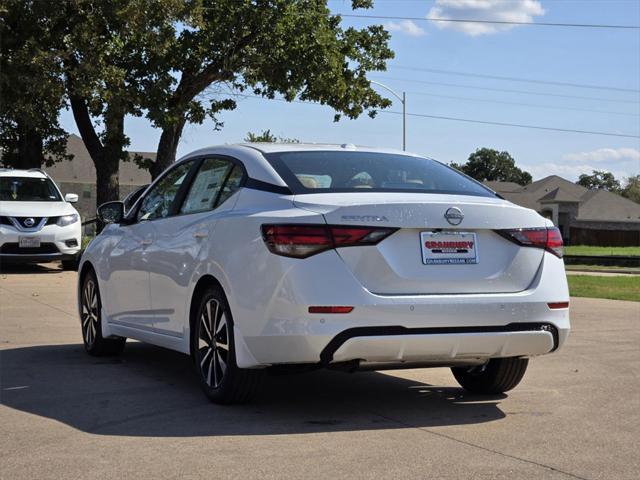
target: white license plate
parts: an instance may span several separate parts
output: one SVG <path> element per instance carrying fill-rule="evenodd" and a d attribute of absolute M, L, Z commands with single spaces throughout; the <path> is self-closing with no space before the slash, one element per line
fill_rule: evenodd
<path fill-rule="evenodd" d="M 475 233 L 467 232 L 420 232 L 421 244 L 422 258 L 423 264 L 474 264 L 478 263 L 478 251 Z"/>
<path fill-rule="evenodd" d="M 40 247 L 40 238 L 36 237 L 19 237 L 19 248 L 36 248 Z"/>

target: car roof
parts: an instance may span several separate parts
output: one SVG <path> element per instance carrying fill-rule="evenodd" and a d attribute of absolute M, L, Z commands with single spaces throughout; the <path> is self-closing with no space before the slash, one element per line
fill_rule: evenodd
<path fill-rule="evenodd" d="M 291 143 L 266 143 L 244 143 L 220 145 L 202 148 L 185 155 L 178 161 L 184 161 L 191 158 L 212 155 L 225 155 L 236 158 L 242 162 L 251 178 L 281 186 L 288 186 L 263 155 L 271 153 L 302 151 L 344 151 L 400 154 L 410 156 L 418 155 L 397 150 L 372 147 L 357 146 L 350 144 L 343 144 Z"/>
<path fill-rule="evenodd" d="M 16 177 L 39 178 L 48 178 L 46 174 L 42 171 L 37 169 L 32 169 L 26 170 L 6 168 L 0 168 L 0 177 Z"/>

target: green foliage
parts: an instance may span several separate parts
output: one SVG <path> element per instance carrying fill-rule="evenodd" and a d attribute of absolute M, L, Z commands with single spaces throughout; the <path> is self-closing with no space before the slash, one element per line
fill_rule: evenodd
<path fill-rule="evenodd" d="M 569 245 L 564 247 L 564 251 L 565 255 L 596 256 L 640 256 L 640 246 L 636 247 L 610 247 L 598 246 L 576 245 Z"/>
<path fill-rule="evenodd" d="M 609 191 L 615 193 L 621 193 L 622 189 L 620 183 L 611 172 L 609 172 L 598 170 L 593 170 L 591 175 L 585 174 L 581 174 L 577 182 L 576 183 L 586 188 L 593 190 L 600 189 Z"/>
<path fill-rule="evenodd" d="M 515 165 L 515 161 L 509 153 L 505 151 L 501 152 L 493 149 L 485 148 L 480 148 L 470 155 L 465 164 L 458 164 L 452 163 L 451 166 L 479 181 L 493 181 L 514 182 L 524 186 L 532 182 L 532 176 L 527 172 L 522 170 Z"/>
<path fill-rule="evenodd" d="M 62 72 L 55 45 L 58 38 L 62 38 L 65 25 L 57 13 L 59 6 L 54 2 L 41 1 L 5 0 L 0 4 L 0 146 L 3 165 L 19 168 L 39 167 L 44 164 L 50 165 L 55 161 L 70 158 L 66 153 L 67 134 L 60 126 L 58 120 L 59 110 L 65 105 Z"/>
<path fill-rule="evenodd" d="M 628 178 L 625 186 L 622 191 L 622 195 L 627 198 L 637 203 L 640 203 L 640 175 L 636 175 Z"/>
<path fill-rule="evenodd" d="M 296 139 L 292 138 L 278 137 L 271 133 L 270 129 L 268 129 L 259 134 L 256 134 L 252 132 L 248 132 L 246 138 L 245 136 L 244 141 L 249 142 L 254 142 L 258 143 L 263 142 L 270 143 L 274 143 L 278 142 L 283 143 L 300 143 L 300 141 Z"/>

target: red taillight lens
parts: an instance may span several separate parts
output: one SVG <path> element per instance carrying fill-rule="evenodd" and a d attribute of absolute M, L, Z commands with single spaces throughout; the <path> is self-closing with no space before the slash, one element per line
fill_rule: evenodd
<path fill-rule="evenodd" d="M 498 230 L 497 233 L 511 241 L 523 246 L 527 246 L 545 249 L 560 258 L 563 256 L 563 241 L 559 229 L 555 227 L 549 228 L 514 229 L 506 230 Z"/>
<path fill-rule="evenodd" d="M 355 308 L 352 306 L 310 306 L 308 309 L 309 313 L 316 314 L 343 314 L 350 313 Z"/>
<path fill-rule="evenodd" d="M 364 245 L 375 245 L 395 231 L 393 228 L 361 227 L 295 224 L 297 225 L 262 225 L 262 231 L 263 239 L 271 252 L 280 255 L 297 258 L 305 258 L 329 249 L 349 246 Z"/>

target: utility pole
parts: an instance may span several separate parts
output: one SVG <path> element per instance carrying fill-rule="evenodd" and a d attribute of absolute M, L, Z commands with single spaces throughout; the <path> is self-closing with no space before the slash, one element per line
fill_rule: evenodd
<path fill-rule="evenodd" d="M 401 96 L 388 86 L 374 80 L 370 80 L 370 83 L 377 85 L 385 89 L 394 95 L 402 104 L 402 130 L 403 128 L 402 139 L 403 151 L 406 150 L 406 92 L 403 91 Z"/>

